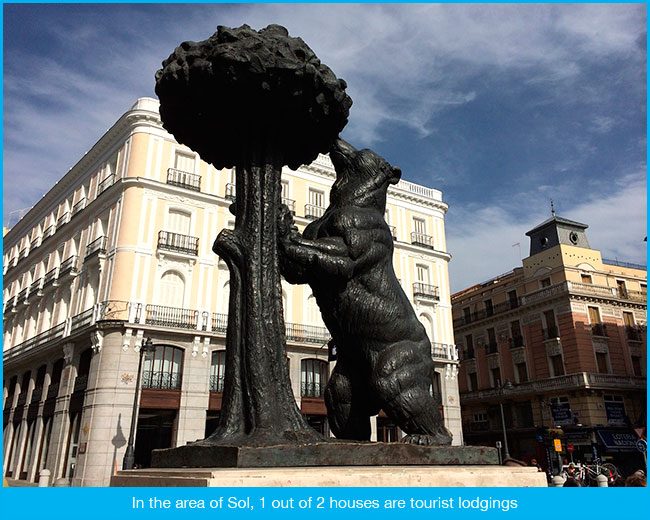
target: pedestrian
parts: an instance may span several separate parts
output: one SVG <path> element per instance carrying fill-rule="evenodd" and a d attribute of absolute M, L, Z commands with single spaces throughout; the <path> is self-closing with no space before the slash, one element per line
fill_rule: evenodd
<path fill-rule="evenodd" d="M 531 461 L 531 465 L 536 467 L 538 472 L 542 472 L 543 470 L 541 466 L 537 461 L 537 460 L 533 458 Z"/>

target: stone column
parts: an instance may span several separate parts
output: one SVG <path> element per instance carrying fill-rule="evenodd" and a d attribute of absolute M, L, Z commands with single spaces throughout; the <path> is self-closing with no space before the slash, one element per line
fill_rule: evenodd
<path fill-rule="evenodd" d="M 52 363 L 49 363 L 46 372 L 39 398 L 39 405 L 38 414 L 35 420 L 33 443 L 31 457 L 27 467 L 27 480 L 32 482 L 36 481 L 38 474 L 39 453 L 44 439 L 41 439 L 44 425 L 43 416 L 43 412 L 44 402 L 51 377 Z"/>
<path fill-rule="evenodd" d="M 202 343 L 200 337 L 195 337 L 191 350 L 186 348 L 183 366 L 181 402 L 178 413 L 176 437 L 174 445 L 181 446 L 194 441 L 203 439 L 205 435 L 206 413 L 209 403 L 209 373 L 211 360 L 209 354 L 209 338 L 205 338 L 208 343 Z"/>
<path fill-rule="evenodd" d="M 78 353 L 75 357 L 74 343 L 64 343 L 63 348 L 65 365 L 62 373 L 53 420 L 50 448 L 46 465 L 48 469 L 52 472 L 52 480 L 54 481 L 62 476 L 65 465 L 65 454 L 70 424 L 69 417 L 69 407 L 70 397 L 73 390 L 78 368 L 79 358 Z"/>

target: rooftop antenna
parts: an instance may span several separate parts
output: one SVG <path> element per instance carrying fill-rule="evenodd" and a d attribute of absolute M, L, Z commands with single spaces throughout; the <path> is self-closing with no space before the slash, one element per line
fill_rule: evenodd
<path fill-rule="evenodd" d="M 554 208 L 553 200 L 551 199 L 550 203 L 552 216 L 554 217 L 556 216 Z"/>

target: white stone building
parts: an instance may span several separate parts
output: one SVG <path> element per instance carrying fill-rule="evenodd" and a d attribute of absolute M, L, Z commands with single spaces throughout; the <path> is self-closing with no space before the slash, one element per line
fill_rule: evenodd
<path fill-rule="evenodd" d="M 157 350 L 145 359 L 136 438 L 136 463 L 147 466 L 152 448 L 176 446 L 200 439 L 216 427 L 221 406 L 228 299 L 228 269 L 210 249 L 220 229 L 234 225 L 234 217 L 227 211 L 235 195 L 234 173 L 229 170 L 217 170 L 199 159 L 198 155 L 178 143 L 161 126 L 156 99 L 140 98 L 101 138 L 4 237 L 3 332 L 3 469 L 6 476 L 34 481 L 43 468 L 51 470 L 53 480 L 66 477 L 75 486 L 104 486 L 122 464 L 131 422 L 140 344 L 150 336 Z M 462 444 L 457 377 L 458 358 L 453 335 L 444 226 L 445 205 L 439 191 L 404 181 L 389 189 L 386 218 L 395 235 L 395 272 L 430 335 L 437 376 L 433 383 L 447 427 L 453 432 L 455 445 Z M 296 401 L 311 425 L 327 435 L 328 429 L 322 394 L 329 372 L 327 341 L 329 336 L 309 287 L 282 283 L 290 373 Z M 301 228 L 324 212 L 335 173 L 328 156 L 320 156 L 313 164 L 283 172 L 283 198 Z M 373 422 L 373 439 L 396 440 L 401 434 L 382 413 Z"/>

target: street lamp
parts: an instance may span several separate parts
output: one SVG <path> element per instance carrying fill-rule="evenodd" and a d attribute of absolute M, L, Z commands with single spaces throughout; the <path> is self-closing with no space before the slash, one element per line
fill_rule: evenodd
<path fill-rule="evenodd" d="M 133 406 L 129 437 L 127 447 L 123 461 L 123 470 L 128 470 L 133 469 L 135 456 L 134 449 L 134 437 L 139 405 L 139 397 L 141 382 L 141 375 L 143 360 L 145 353 L 154 351 L 155 349 L 150 337 L 147 337 L 146 342 L 143 338 L 140 350 L 135 392 Z"/>
<path fill-rule="evenodd" d="M 504 455 L 503 459 L 504 461 L 510 458 L 507 439 L 505 422 L 503 404 L 503 400 L 501 400 L 499 404 L 500 404 L 501 417 L 502 423 L 504 442 Z M 503 398 L 504 393 L 510 390 L 514 387 L 510 381 L 506 380 L 506 381 L 500 388 L 500 393 Z"/>

